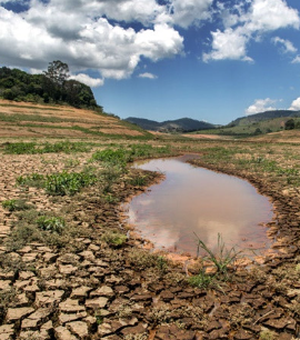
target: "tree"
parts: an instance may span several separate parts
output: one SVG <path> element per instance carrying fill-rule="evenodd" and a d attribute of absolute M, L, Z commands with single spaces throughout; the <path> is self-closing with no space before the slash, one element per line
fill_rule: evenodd
<path fill-rule="evenodd" d="M 65 82 L 69 77 L 69 65 L 59 60 L 55 60 L 57 61 L 50 62 L 47 71 L 44 71 L 46 77 L 56 84 L 56 85 L 63 86 Z"/>
<path fill-rule="evenodd" d="M 295 128 L 295 123 L 294 119 L 290 119 L 286 121 L 285 126 L 285 130 L 291 130 Z"/>

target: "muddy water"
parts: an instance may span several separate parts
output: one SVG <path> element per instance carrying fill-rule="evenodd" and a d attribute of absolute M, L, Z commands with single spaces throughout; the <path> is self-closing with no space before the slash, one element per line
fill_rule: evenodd
<path fill-rule="evenodd" d="M 217 242 L 219 232 L 227 246 L 235 246 L 239 249 L 258 249 L 257 253 L 269 247 L 271 243 L 266 236 L 266 228 L 263 224 L 271 221 L 273 216 L 271 204 L 267 198 L 259 194 L 253 186 L 247 182 L 238 178 L 196 167 L 184 162 L 184 157 L 174 159 L 165 159 L 153 160 L 135 165 L 141 169 L 164 172 L 166 179 L 157 185 L 152 186 L 149 191 L 134 198 L 127 207 L 128 213 L 128 222 L 136 227 L 145 239 L 149 240 L 158 248 L 180 253 L 188 252 L 195 256 L 197 247 L 196 234 L 210 247 L 214 248 Z"/>

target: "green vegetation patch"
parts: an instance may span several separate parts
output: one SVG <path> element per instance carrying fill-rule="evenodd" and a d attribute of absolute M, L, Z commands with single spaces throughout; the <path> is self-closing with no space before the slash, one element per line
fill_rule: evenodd
<path fill-rule="evenodd" d="M 9 154 L 35 154 L 54 153 L 58 153 L 62 152 L 68 154 L 78 152 L 86 152 L 90 151 L 91 147 L 88 143 L 80 142 L 59 141 L 61 142 L 51 143 L 38 144 L 34 142 L 28 142 L 6 143 L 4 146 L 4 153 Z"/>
<path fill-rule="evenodd" d="M 53 195 L 62 195 L 60 196 L 69 195 L 73 195 L 78 192 L 83 188 L 91 185 L 95 183 L 97 179 L 96 175 L 91 172 L 85 171 L 80 173 L 72 173 L 64 172 L 47 176 L 45 183 L 45 189 L 48 194 Z"/>

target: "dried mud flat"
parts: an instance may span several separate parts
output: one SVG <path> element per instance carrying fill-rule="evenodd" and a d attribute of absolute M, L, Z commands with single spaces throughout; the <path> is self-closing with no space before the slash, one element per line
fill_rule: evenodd
<path fill-rule="evenodd" d="M 261 264 L 247 270 L 242 268 L 231 273 L 231 280 L 209 289 L 191 288 L 186 279 L 187 275 L 196 274 L 196 268 L 158 261 L 162 259 L 142 249 L 144 241 L 134 237 L 125 227 L 118 203 L 108 203 L 101 198 L 100 189 L 94 186 L 72 197 L 50 197 L 41 189 L 19 187 L 15 185 L 17 176 L 33 173 L 50 173 L 63 170 L 72 157 L 79 161 L 81 167 L 86 163 L 91 154 L 85 153 L 74 156 L 61 154 L 51 155 L 1 155 L 0 201 L 23 197 L 39 211 L 47 211 L 63 215 L 74 232 L 63 248 L 32 241 L 19 249 L 12 249 L 6 242 L 13 231 L 17 216 L 0 207 L 0 235 L 1 239 L 0 254 L 0 340 L 16 339 L 67 340 L 85 339 L 130 340 L 198 339 L 233 339 L 237 340 L 256 339 L 272 339 L 289 340 L 298 338 L 300 315 L 300 274 L 297 265 L 299 258 L 299 208 L 300 198 L 297 189 L 282 193 L 275 182 L 271 185 L 262 178 L 255 178 L 246 172 L 238 175 L 248 179 L 258 187 L 261 192 L 271 197 L 277 210 L 277 222 L 270 225 L 269 233 L 277 236 L 278 256 L 265 258 Z M 113 187 L 121 202 L 141 191 L 139 187 L 133 186 L 124 181 Z M 120 246 L 114 246 L 105 241 L 104 236 L 110 230 L 127 234 L 127 241 Z M 238 174 L 233 170 L 227 169 L 228 174 Z M 225 171 L 216 166 L 214 170 Z"/>

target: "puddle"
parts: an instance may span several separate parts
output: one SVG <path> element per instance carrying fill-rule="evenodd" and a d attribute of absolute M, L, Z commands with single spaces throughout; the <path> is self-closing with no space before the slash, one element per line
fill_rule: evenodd
<path fill-rule="evenodd" d="M 245 181 L 238 178 L 196 167 L 184 162 L 185 157 L 180 158 L 152 160 L 142 163 L 136 163 L 136 167 L 147 170 L 160 171 L 166 175 L 166 179 L 159 184 L 151 186 L 149 191 L 133 198 L 126 208 L 128 216 L 128 223 L 134 226 L 141 233 L 142 237 L 151 241 L 156 248 L 178 253 L 187 252 L 195 256 L 197 248 L 196 234 L 212 249 L 216 246 L 219 232 L 227 247 L 235 246 L 239 249 L 260 249 L 265 250 L 270 247 L 270 241 L 266 235 L 266 228 L 263 224 L 271 221 L 273 216 L 272 206 L 267 197 L 260 195 L 252 185 Z"/>

